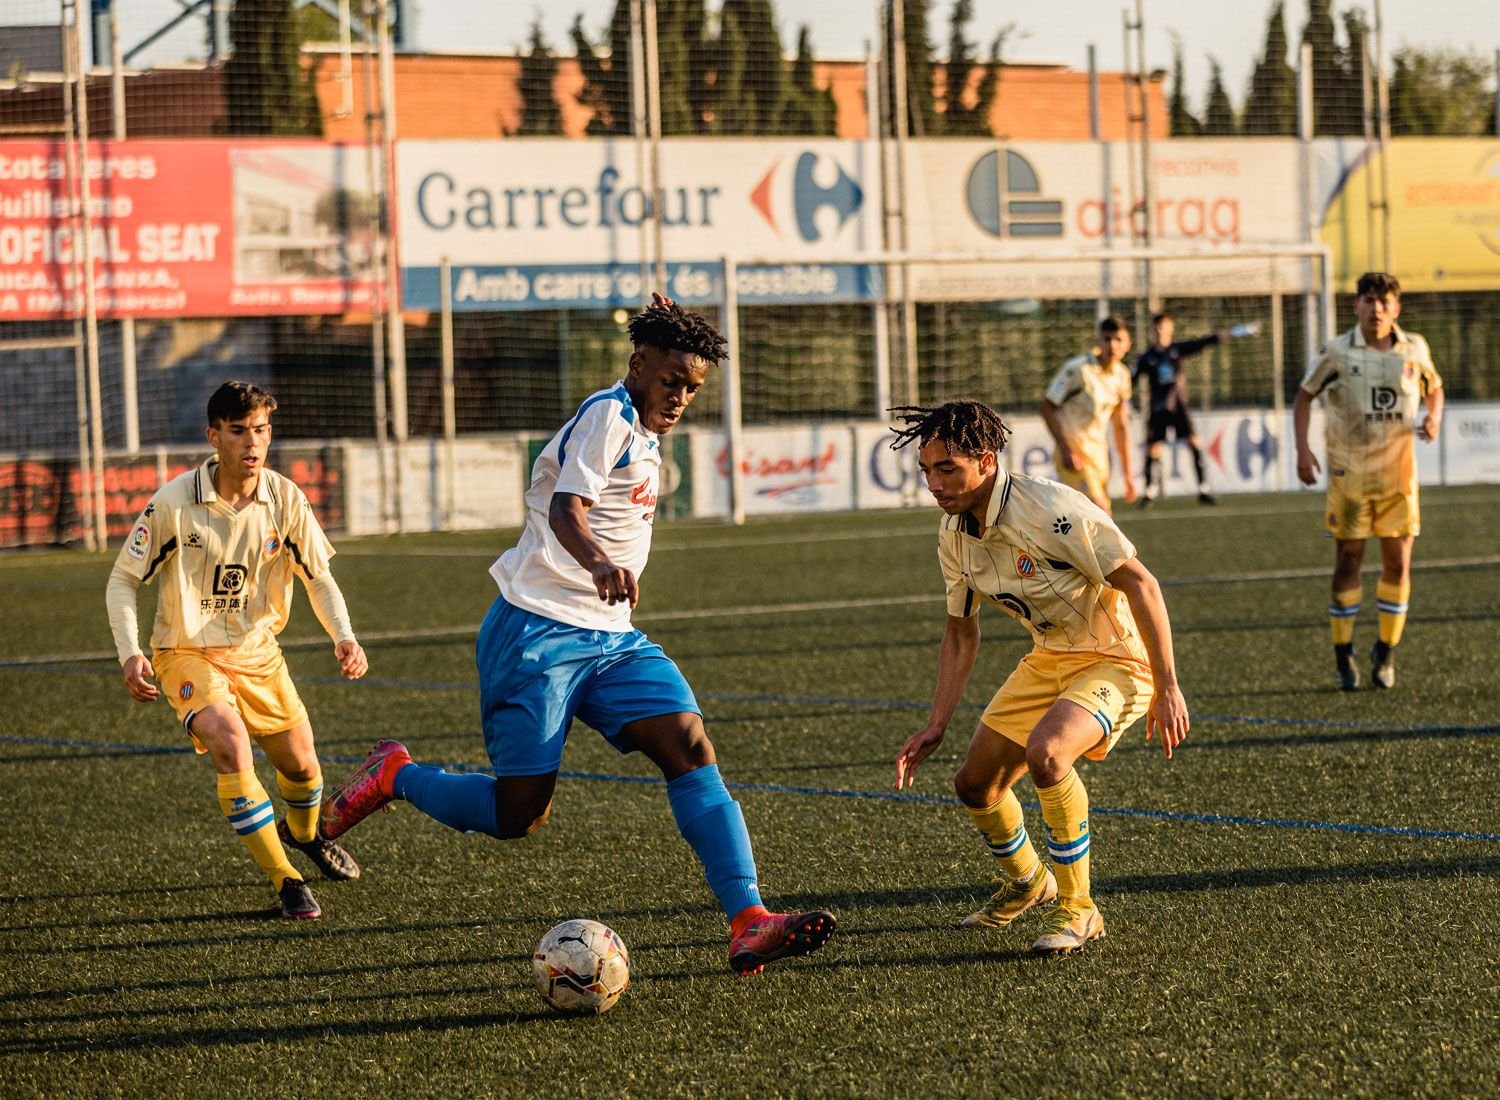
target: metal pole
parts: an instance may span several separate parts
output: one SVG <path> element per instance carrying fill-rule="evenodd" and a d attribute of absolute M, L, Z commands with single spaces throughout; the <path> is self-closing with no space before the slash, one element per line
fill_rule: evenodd
<path fill-rule="evenodd" d="M 442 419 L 445 450 L 442 511 L 444 529 L 452 530 L 455 509 L 456 419 L 454 373 L 454 351 L 450 257 L 443 255 L 440 261 L 440 310 Z"/>
<path fill-rule="evenodd" d="M 743 438 L 741 392 L 739 324 L 737 292 L 737 264 L 733 258 L 726 256 L 723 261 L 724 285 L 723 333 L 727 346 L 725 363 L 722 367 L 724 392 L 723 403 L 723 420 L 726 439 L 726 455 L 728 466 L 729 522 L 735 525 L 743 525 L 745 521 L 744 490 L 741 456 L 743 452 Z"/>
<path fill-rule="evenodd" d="M 1112 170 L 1111 166 L 1112 152 L 1109 144 L 1103 141 L 1099 78 L 1096 47 L 1091 42 L 1086 49 L 1089 78 L 1090 137 L 1096 144 L 1101 154 L 1102 176 L 1101 208 L 1103 212 L 1103 248 L 1110 248 L 1112 243 Z M 1096 302 L 1096 320 L 1101 320 L 1110 313 L 1110 286 L 1111 266 L 1107 261 L 1101 265 Z"/>
<path fill-rule="evenodd" d="M 91 481 L 92 512 L 98 548 L 107 547 L 107 528 L 104 487 L 102 396 L 100 379 L 99 342 L 94 258 L 87 91 L 87 82 L 81 68 L 81 48 L 76 4 L 70 0 L 63 1 L 67 57 L 66 64 L 75 87 L 75 119 L 77 131 L 79 207 L 75 227 L 74 246 L 81 246 L 82 271 L 80 277 L 84 306 L 85 354 L 90 411 Z"/>
<path fill-rule="evenodd" d="M 1367 30 L 1362 32 L 1360 44 L 1361 60 L 1362 123 L 1365 146 L 1366 224 L 1365 246 L 1368 259 L 1373 264 L 1376 235 L 1376 216 L 1377 204 L 1375 188 L 1375 174 L 1369 169 L 1376 146 L 1377 133 L 1375 116 L 1373 63 L 1371 53 L 1372 36 Z"/>
<path fill-rule="evenodd" d="M 390 476 L 387 447 L 389 430 L 385 370 L 385 354 L 384 317 L 387 291 L 384 260 L 385 210 L 375 161 L 378 136 L 377 131 L 375 60 L 372 0 L 364 0 L 363 9 L 364 18 L 362 67 L 365 119 L 365 159 L 367 192 L 371 201 L 371 243 L 370 272 L 371 284 L 372 391 L 382 533 L 388 531 L 391 513 Z"/>
<path fill-rule="evenodd" d="M 126 451 L 133 454 L 140 450 L 140 430 L 136 336 L 134 317 L 120 317 L 122 409 L 124 424 Z M 113 136 L 115 141 L 125 141 L 127 136 L 127 114 L 122 56 L 115 9 L 112 3 L 109 8 L 107 20 L 110 50 Z"/>
<path fill-rule="evenodd" d="M 646 103 L 642 0 L 630 0 L 631 36 L 630 48 L 632 131 L 635 141 L 637 186 L 643 196 L 641 215 L 638 225 L 639 233 L 639 269 L 641 306 L 645 308 L 650 303 L 650 247 L 647 205 L 650 201 L 647 174 L 647 108 Z"/>
<path fill-rule="evenodd" d="M 898 220 L 898 238 L 900 251 L 905 253 L 909 247 L 909 236 L 906 170 L 907 139 L 910 122 L 907 81 L 907 60 L 904 35 L 904 0 L 891 0 L 891 63 L 894 79 L 892 115 L 896 149 L 896 212 Z M 916 342 L 916 313 L 910 266 L 904 262 L 900 265 L 901 301 L 901 331 L 904 373 L 904 400 L 910 404 L 919 404 L 918 368 Z"/>
<path fill-rule="evenodd" d="M 1141 188 L 1143 207 L 1143 244 L 1149 248 L 1152 244 L 1154 236 L 1152 228 L 1153 197 L 1148 72 L 1145 51 L 1143 0 L 1136 0 L 1136 18 L 1134 24 L 1137 40 L 1138 88 L 1141 125 Z M 1154 310 L 1158 304 L 1154 293 L 1152 263 L 1148 258 L 1143 265 L 1143 287 L 1148 310 Z"/>
<path fill-rule="evenodd" d="M 1285 426 L 1284 323 L 1281 294 L 1279 288 L 1279 258 L 1269 257 L 1270 314 L 1272 366 L 1272 406 L 1276 421 L 1277 436 L 1280 437 Z M 1279 491 L 1288 487 L 1287 448 L 1283 446 L 1277 448 L 1277 484 L 1275 488 Z"/>
<path fill-rule="evenodd" d="M 1395 266 L 1391 214 L 1389 206 L 1390 186 L 1390 119 L 1389 88 L 1385 61 L 1386 55 L 1381 0 L 1374 0 L 1376 47 L 1376 85 L 1379 114 L 1380 166 L 1382 209 L 1381 213 L 1383 245 L 1382 271 L 1391 272 Z"/>
<path fill-rule="evenodd" d="M 866 105 L 869 133 L 872 138 L 880 171 L 883 210 L 880 227 L 882 249 L 888 249 L 889 188 L 886 177 L 886 150 L 881 67 L 867 40 L 865 49 Z M 880 298 L 873 303 L 871 315 L 873 330 L 875 414 L 880 417 L 892 406 L 889 319 L 884 286 Z M 889 269 L 882 268 L 882 273 L 888 281 Z"/>
<path fill-rule="evenodd" d="M 1299 162 L 1302 232 L 1304 243 L 1311 245 L 1316 237 L 1315 217 L 1314 176 L 1312 161 L 1312 141 L 1314 121 L 1312 51 L 1311 43 L 1302 43 L 1299 55 L 1298 80 L 1298 116 Z M 1320 342 L 1314 338 L 1318 328 L 1318 312 L 1315 294 L 1303 292 L 1304 346 L 1305 363 L 1311 364 Z M 1306 271 L 1308 284 L 1312 283 L 1312 262 L 1308 259 Z"/>
<path fill-rule="evenodd" d="M 384 211 L 386 278 L 388 290 L 387 319 L 390 372 L 389 377 L 394 445 L 395 519 L 398 533 L 404 529 L 404 447 L 409 435 L 407 370 L 399 247 L 399 235 L 396 230 L 394 200 L 396 105 L 388 0 L 377 0 L 377 47 L 379 52 L 381 159 L 381 204 Z"/>
<path fill-rule="evenodd" d="M 657 0 L 644 0 L 644 18 L 645 76 L 647 84 L 647 104 L 650 162 L 650 175 L 651 217 L 656 285 L 664 294 L 668 292 L 668 281 L 663 242 L 663 225 L 665 196 L 661 178 L 661 119 L 657 11 Z"/>
<path fill-rule="evenodd" d="M 94 528 L 88 520 L 89 510 L 84 503 L 92 466 L 87 393 L 88 375 L 85 359 L 83 325 L 72 305 L 72 296 L 66 283 L 63 288 L 68 310 L 73 313 L 73 338 L 75 377 L 75 414 L 78 433 L 78 494 L 74 504 L 78 509 L 86 548 L 91 551 L 99 549 Z M 70 72 L 71 42 L 67 20 L 68 0 L 61 0 L 59 29 L 64 75 L 61 88 L 64 114 L 63 135 L 69 223 L 76 242 L 77 222 L 77 202 L 75 187 L 78 174 L 74 119 L 74 103 L 75 91 Z M 76 251 L 69 258 L 76 279 Z"/>

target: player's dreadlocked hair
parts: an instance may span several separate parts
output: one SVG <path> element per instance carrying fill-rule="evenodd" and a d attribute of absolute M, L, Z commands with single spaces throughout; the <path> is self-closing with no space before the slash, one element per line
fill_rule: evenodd
<path fill-rule="evenodd" d="M 692 353 L 711 363 L 717 363 L 726 358 L 727 340 L 699 313 L 684 310 L 675 303 L 665 305 L 654 304 L 631 318 L 627 326 L 632 342 L 636 347 L 649 346 Z"/>
<path fill-rule="evenodd" d="M 905 427 L 893 427 L 896 438 L 891 441 L 891 449 L 898 450 L 916 440 L 921 447 L 934 439 L 942 440 L 948 453 L 974 458 L 986 452 L 993 452 L 998 456 L 1004 450 L 1009 429 L 991 408 L 974 400 L 960 400 L 946 403 L 938 407 L 900 406 L 889 410 Z"/>

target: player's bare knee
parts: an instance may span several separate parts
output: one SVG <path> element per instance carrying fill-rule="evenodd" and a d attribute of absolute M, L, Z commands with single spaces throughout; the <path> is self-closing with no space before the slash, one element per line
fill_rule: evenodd
<path fill-rule="evenodd" d="M 1002 792 L 996 777 L 970 773 L 961 768 L 954 778 L 954 787 L 956 795 L 965 806 L 975 809 L 986 809 L 998 800 Z"/>
<path fill-rule="evenodd" d="M 1041 787 L 1053 786 L 1062 781 L 1072 766 L 1072 762 L 1057 752 L 1051 742 L 1044 741 L 1028 744 L 1026 752 L 1028 769 L 1036 786 Z"/>

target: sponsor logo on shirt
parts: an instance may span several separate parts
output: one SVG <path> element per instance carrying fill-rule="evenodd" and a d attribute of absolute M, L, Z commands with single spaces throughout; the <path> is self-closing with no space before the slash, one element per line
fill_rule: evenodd
<path fill-rule="evenodd" d="M 268 557 L 273 555 L 280 549 L 281 543 L 277 535 L 273 533 L 265 541 L 263 545 L 263 554 Z"/>
<path fill-rule="evenodd" d="M 1054 532 L 1066 535 L 1071 531 L 1072 524 L 1065 516 L 1055 518 L 1053 528 Z"/>
<path fill-rule="evenodd" d="M 1016 559 L 1016 570 L 1018 574 L 1024 577 L 1030 577 L 1034 575 L 1036 571 L 1036 564 L 1025 552 L 1018 552 Z"/>
<path fill-rule="evenodd" d="M 149 528 L 144 524 L 140 524 L 135 527 L 125 549 L 129 555 L 137 560 L 144 560 L 150 545 L 151 537 Z"/>
<path fill-rule="evenodd" d="M 185 681 L 179 689 L 179 695 L 182 700 L 190 700 L 194 692 L 194 684 L 190 681 Z"/>
<path fill-rule="evenodd" d="M 187 536 L 186 545 L 188 548 L 201 549 L 203 545 L 202 537 L 194 530 Z"/>
<path fill-rule="evenodd" d="M 658 495 L 653 486 L 653 479 L 649 477 L 633 488 L 630 497 L 630 503 L 644 506 L 646 510 L 642 518 L 649 523 L 654 517 L 654 509 L 658 499 Z"/>

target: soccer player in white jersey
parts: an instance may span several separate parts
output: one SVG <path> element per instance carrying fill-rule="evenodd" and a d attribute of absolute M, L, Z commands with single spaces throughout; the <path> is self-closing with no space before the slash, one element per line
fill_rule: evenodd
<path fill-rule="evenodd" d="M 1353 633 L 1362 598 L 1361 571 L 1367 538 L 1380 538 L 1382 568 L 1376 591 L 1379 635 L 1371 651 L 1371 679 L 1381 689 L 1395 686 L 1394 651 L 1402 636 L 1408 609 L 1411 555 L 1420 524 L 1414 438 L 1435 441 L 1440 430 L 1444 401 L 1443 385 L 1424 339 L 1395 325 L 1400 313 L 1400 286 L 1395 276 L 1369 271 L 1357 281 L 1354 308 L 1358 324 L 1328 344 L 1307 372 L 1293 405 L 1298 477 L 1305 484 L 1314 485 L 1321 467 L 1308 441 L 1312 401 L 1321 394 L 1325 402 L 1328 481 L 1325 527 L 1337 543 L 1329 611 L 1338 684 L 1346 692 L 1359 688 L 1359 672 L 1354 658 Z"/>
<path fill-rule="evenodd" d="M 1090 353 L 1067 360 L 1049 383 L 1039 410 L 1054 441 L 1054 464 L 1061 482 L 1085 494 L 1104 511 L 1110 512 L 1108 482 L 1110 465 L 1108 432 L 1113 434 L 1120 461 L 1127 503 L 1136 499 L 1137 490 L 1130 463 L 1128 421 L 1132 382 L 1125 357 L 1131 346 L 1130 329 L 1120 317 L 1109 316 L 1099 322 L 1097 345 Z"/>
<path fill-rule="evenodd" d="M 622 753 L 641 751 L 662 771 L 676 826 L 695 852 L 730 925 L 729 965 L 738 973 L 756 973 L 772 960 L 812 952 L 827 942 L 836 922 L 829 912 L 771 913 L 761 904 L 750 840 L 741 810 L 725 787 L 693 693 L 673 661 L 630 622 L 650 544 L 661 462 L 659 438 L 676 426 L 724 352 L 724 338 L 704 319 L 657 295 L 653 304 L 628 322 L 633 348 L 625 378 L 587 398 L 536 459 L 527 498 L 527 520 L 519 542 L 490 567 L 499 591 L 477 638 L 483 731 L 495 778 L 415 764 L 399 741 L 381 741 L 360 768 L 333 791 L 323 828 L 333 838 L 396 798 L 455 829 L 509 839 L 524 837 L 544 823 L 550 810 L 569 726 L 576 715 Z"/>
<path fill-rule="evenodd" d="M 128 693 L 146 703 L 165 693 L 198 752 L 208 754 L 216 767 L 219 807 L 278 891 L 283 917 L 317 918 L 322 910 L 285 853 L 286 846 L 304 853 L 328 879 L 353 879 L 361 872 L 350 854 L 316 833 L 323 781 L 307 714 L 276 639 L 288 620 L 295 576 L 302 578 L 317 617 L 334 642 L 334 655 L 344 676 L 353 680 L 367 672 L 367 658 L 352 630 L 346 605 L 331 572 L 332 549 L 301 489 L 266 465 L 276 399 L 248 382 L 229 381 L 212 394 L 207 407 L 207 438 L 215 453 L 200 466 L 173 479 L 152 497 L 117 557 L 105 592 L 109 618 Z M 149 660 L 139 647 L 136 596 L 140 584 L 160 581 Z M 252 742 L 271 760 L 287 810 L 280 823 L 254 769 Z"/>
<path fill-rule="evenodd" d="M 896 759 L 896 788 L 910 787 L 919 765 L 940 745 L 972 674 L 980 642 L 979 610 L 988 603 L 1026 626 L 1035 643 L 984 710 L 954 781 L 957 794 L 1000 866 L 1000 887 L 985 906 L 962 921 L 965 926 L 1005 927 L 1031 908 L 1057 901 L 1032 949 L 1039 954 L 1070 954 L 1106 933 L 1091 892 L 1088 797 L 1074 765 L 1080 757 L 1102 761 L 1126 728 L 1145 715 L 1147 740 L 1157 733 L 1168 759 L 1189 731 L 1189 712 L 1177 682 L 1170 625 L 1160 586 L 1110 517 L 1081 493 L 1050 481 L 1007 472 L 999 465 L 1008 432 L 997 413 L 976 401 L 956 401 L 934 408 L 904 407 L 893 410 L 901 424 L 892 448 L 918 442 L 925 483 L 945 514 L 939 528 L 938 555 L 947 594 L 947 616 L 932 707 L 926 724 L 906 741 Z M 1029 772 L 1040 800 L 1052 868 L 1043 864 L 1030 841 L 1013 785 Z"/>

